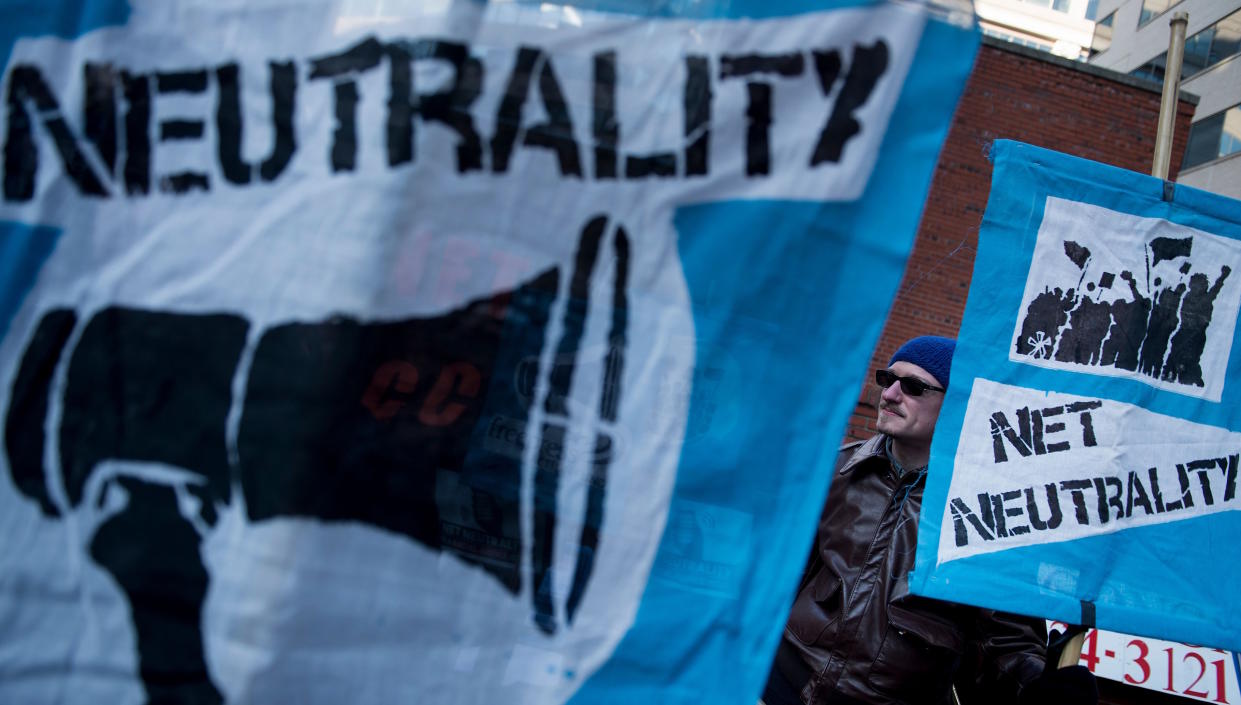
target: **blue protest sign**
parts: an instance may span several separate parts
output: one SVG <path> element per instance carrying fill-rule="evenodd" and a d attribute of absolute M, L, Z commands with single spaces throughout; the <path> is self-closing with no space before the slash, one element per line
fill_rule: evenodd
<path fill-rule="evenodd" d="M 1240 564 L 1232 538 L 1241 527 L 1237 491 L 1241 422 L 1241 356 L 1237 355 L 1237 321 L 1241 290 L 1241 202 L 1020 143 L 1001 141 L 993 145 L 994 176 L 948 396 L 937 428 L 911 589 L 922 594 L 1134 634 L 1237 650 L 1241 645 L 1235 584 Z"/>
<path fill-rule="evenodd" d="M 910 3 L 555 4 L 551 3 L 215 2 L 60 2 L 5 28 L 3 141 L 0 396 L 4 431 L 0 492 L 0 626 L 0 700 L 20 702 L 530 702 L 695 702 L 756 696 L 766 673 L 798 568 L 826 490 L 834 448 L 856 397 L 855 384 L 901 274 L 940 145 L 978 44 L 975 29 L 937 8 Z"/>

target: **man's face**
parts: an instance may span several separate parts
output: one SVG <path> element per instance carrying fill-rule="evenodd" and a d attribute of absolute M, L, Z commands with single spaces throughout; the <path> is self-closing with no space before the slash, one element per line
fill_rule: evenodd
<path fill-rule="evenodd" d="M 905 443 L 925 444 L 930 442 L 943 400 L 943 392 L 927 390 L 918 396 L 905 395 L 898 380 L 881 392 L 877 424 L 879 431 Z M 921 367 L 905 361 L 899 361 L 887 368 L 899 377 L 914 377 L 933 386 L 941 386 L 935 378 Z"/>

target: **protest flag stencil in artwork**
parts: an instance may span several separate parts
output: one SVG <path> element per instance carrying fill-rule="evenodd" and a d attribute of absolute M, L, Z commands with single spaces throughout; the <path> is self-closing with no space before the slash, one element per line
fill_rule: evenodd
<path fill-rule="evenodd" d="M 0 537 L 1 702 L 607 703 L 694 702 L 760 692 L 808 532 L 826 494 L 835 428 L 842 430 L 857 392 L 840 369 L 862 369 L 902 270 L 939 147 L 977 46 L 977 32 L 935 5 L 743 3 L 647 13 L 610 4 L 378 2 L 242 3 L 56 2 L 2 30 L 0 277 Z"/>
<path fill-rule="evenodd" d="M 1156 638 L 1237 650 L 1241 645 L 1235 585 L 1240 556 L 1231 537 L 1241 528 L 1237 485 L 1241 464 L 1241 365 L 1235 352 L 1241 288 L 1234 273 L 1241 265 L 1241 203 L 1122 170 L 1003 140 L 993 145 L 994 177 L 952 377 L 966 380 L 949 392 L 934 444 L 912 590 L 920 594 Z"/>
<path fill-rule="evenodd" d="M 1219 400 L 1241 297 L 1241 283 L 1230 275 L 1241 262 L 1241 243 L 1197 230 L 1119 214 L 1087 204 L 1052 198 L 1047 205 L 1023 304 L 1023 314 L 1013 336 L 1012 360 L 1054 368 L 1089 367 L 1095 373 L 1131 377 L 1161 388 Z"/>

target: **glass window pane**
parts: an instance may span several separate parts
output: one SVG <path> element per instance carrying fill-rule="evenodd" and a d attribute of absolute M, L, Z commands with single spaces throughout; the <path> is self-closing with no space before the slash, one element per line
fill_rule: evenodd
<path fill-rule="evenodd" d="M 1213 65 L 1230 56 L 1241 53 L 1241 9 L 1231 15 L 1223 19 L 1215 25 L 1214 37 L 1209 52 L 1207 66 Z"/>
<path fill-rule="evenodd" d="M 1219 156 L 1219 144 L 1226 111 L 1199 121 L 1192 124 L 1182 168 L 1187 168 L 1213 160 Z"/>
<path fill-rule="evenodd" d="M 1098 0 L 1089 0 L 1088 3 L 1085 16 L 1087 20 L 1095 21 L 1097 18 Z"/>
<path fill-rule="evenodd" d="M 1195 74 L 1208 66 L 1208 56 L 1214 34 L 1214 28 L 1210 27 L 1186 39 L 1181 75 L 1184 78 Z"/>
<path fill-rule="evenodd" d="M 1162 83 L 1165 71 L 1166 57 L 1166 52 L 1165 52 L 1138 68 L 1130 72 L 1130 75 L 1140 78 Z"/>
<path fill-rule="evenodd" d="M 1069 0 L 1053 0 L 1052 5 L 1052 9 L 1059 12 L 1066 13 L 1069 11 Z"/>
<path fill-rule="evenodd" d="M 1139 25 L 1145 24 L 1147 22 L 1159 11 L 1153 6 L 1158 4 L 1150 0 L 1144 0 L 1141 10 L 1139 20 Z"/>
<path fill-rule="evenodd" d="M 1225 110 L 1218 152 L 1220 157 L 1235 153 L 1241 152 L 1241 105 Z"/>
<path fill-rule="evenodd" d="M 1112 36 L 1112 28 L 1115 15 L 1115 11 L 1095 24 L 1090 50 L 1091 56 L 1105 50 L 1110 47 Z"/>
<path fill-rule="evenodd" d="M 1145 23 L 1166 10 L 1174 3 L 1170 0 L 1143 0 L 1142 8 L 1139 20 L 1139 26 Z"/>

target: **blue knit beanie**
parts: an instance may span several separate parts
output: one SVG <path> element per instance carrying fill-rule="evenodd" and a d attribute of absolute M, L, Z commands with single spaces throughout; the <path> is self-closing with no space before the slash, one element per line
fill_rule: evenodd
<path fill-rule="evenodd" d="M 955 339 L 938 336 L 920 336 L 907 341 L 898 349 L 889 362 L 889 366 L 899 361 L 904 361 L 918 366 L 930 373 L 944 388 L 948 388 L 952 360 L 956 343 Z"/>

